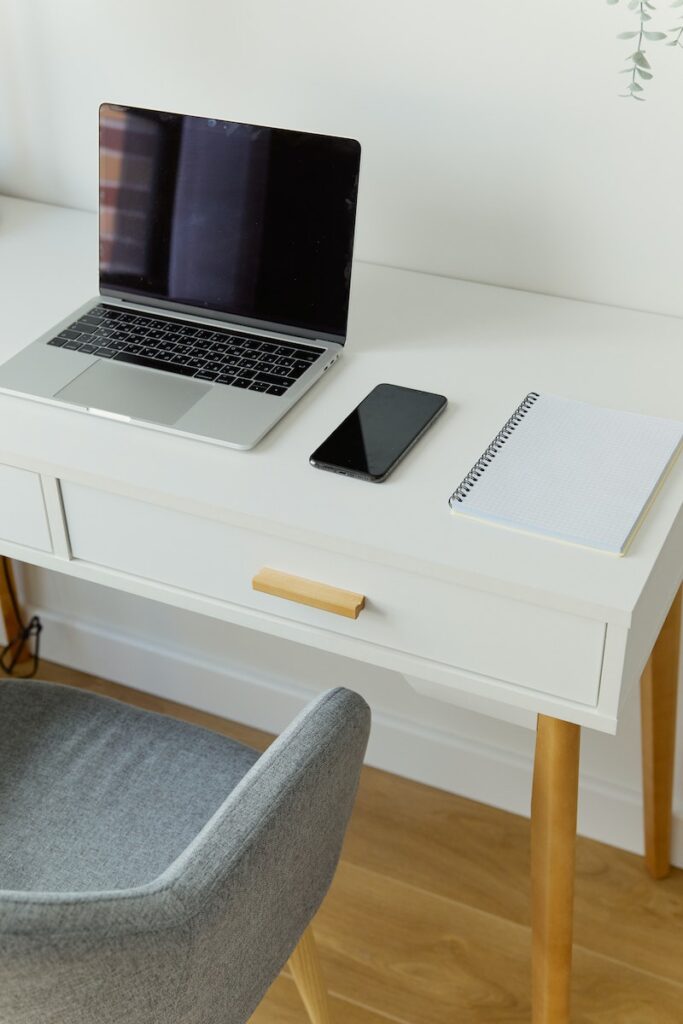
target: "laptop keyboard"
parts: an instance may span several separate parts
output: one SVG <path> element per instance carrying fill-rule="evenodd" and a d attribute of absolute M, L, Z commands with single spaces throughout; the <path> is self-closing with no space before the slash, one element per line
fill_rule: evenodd
<path fill-rule="evenodd" d="M 96 306 L 51 340 L 47 344 L 131 364 L 281 397 L 307 371 L 325 350 L 256 336 L 236 334 L 212 327 L 204 328 L 195 323 L 163 318 L 137 311 L 130 312 L 105 306 Z"/>

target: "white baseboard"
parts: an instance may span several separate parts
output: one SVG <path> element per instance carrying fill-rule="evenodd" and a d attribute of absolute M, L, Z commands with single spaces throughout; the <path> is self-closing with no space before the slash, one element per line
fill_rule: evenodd
<path fill-rule="evenodd" d="M 50 611 L 38 609 L 45 626 L 41 653 L 46 659 L 262 729 L 278 733 L 315 694 L 284 676 L 257 674 L 246 665 L 237 663 L 220 664 L 203 658 L 199 650 L 168 648 L 90 623 L 63 618 Z M 375 711 L 367 764 L 524 816 L 529 816 L 532 770 L 531 759 L 449 731 L 418 725 L 402 717 Z M 578 827 L 580 834 L 637 853 L 643 853 L 641 793 L 581 774 Z M 675 817 L 671 862 L 683 868 L 683 818 Z"/>

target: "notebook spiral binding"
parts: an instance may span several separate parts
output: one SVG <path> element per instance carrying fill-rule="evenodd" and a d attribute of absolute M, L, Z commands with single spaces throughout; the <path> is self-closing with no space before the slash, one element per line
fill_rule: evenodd
<path fill-rule="evenodd" d="M 459 485 L 449 499 L 449 504 L 452 509 L 456 502 L 462 502 L 470 491 L 476 482 L 480 478 L 516 428 L 540 396 L 538 392 L 531 392 L 523 400 Z"/>

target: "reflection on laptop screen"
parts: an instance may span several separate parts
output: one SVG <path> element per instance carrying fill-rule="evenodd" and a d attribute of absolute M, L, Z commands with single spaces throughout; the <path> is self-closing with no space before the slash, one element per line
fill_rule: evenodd
<path fill-rule="evenodd" d="M 346 333 L 360 154 L 360 145 L 353 140 L 104 104 L 100 109 L 100 282 L 103 290 L 225 313 L 242 318 L 345 338 Z"/>

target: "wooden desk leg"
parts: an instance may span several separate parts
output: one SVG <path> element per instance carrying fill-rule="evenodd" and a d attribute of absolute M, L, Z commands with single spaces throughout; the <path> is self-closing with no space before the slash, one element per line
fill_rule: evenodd
<path fill-rule="evenodd" d="M 575 845 L 577 815 L 580 726 L 560 720 L 538 715 L 531 816 L 532 965 L 532 1024 L 567 1024 L 569 1016 L 572 946 Z"/>
<path fill-rule="evenodd" d="M 669 875 L 677 696 L 681 629 L 681 588 L 674 600 L 641 678 L 641 720 L 643 787 L 645 838 L 645 858 L 647 869 L 654 879 L 661 879 Z"/>
<path fill-rule="evenodd" d="M 289 961 L 289 966 L 298 990 L 312 1024 L 332 1024 L 332 1020 L 328 997 L 313 933 L 312 926 L 309 926 L 303 934 Z"/>
<path fill-rule="evenodd" d="M 11 563 L 9 559 L 0 556 L 0 614 L 2 618 L 5 634 L 8 641 L 19 634 L 20 624 L 11 599 L 8 584 L 8 577 L 14 588 L 14 582 Z M 17 661 L 18 665 L 30 660 L 31 655 L 27 647 L 25 646 Z M 11 660 L 14 650 L 9 653 L 8 660 Z"/>

